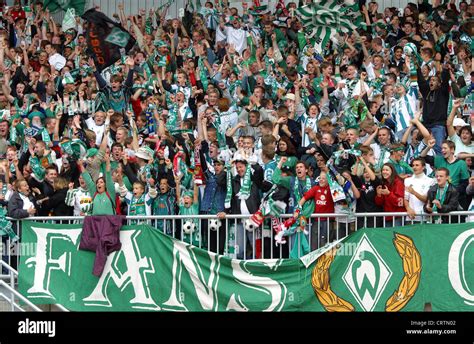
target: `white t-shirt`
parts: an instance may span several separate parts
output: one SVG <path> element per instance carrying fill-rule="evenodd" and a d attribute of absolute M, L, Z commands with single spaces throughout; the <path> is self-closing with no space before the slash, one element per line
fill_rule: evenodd
<path fill-rule="evenodd" d="M 451 141 L 455 143 L 455 156 L 456 156 L 460 153 L 466 153 L 473 154 L 474 152 L 474 146 L 472 143 L 468 146 L 464 144 L 459 136 L 460 135 L 455 134 L 455 135 L 449 137 Z"/>
<path fill-rule="evenodd" d="M 55 70 L 59 71 L 64 67 L 66 63 L 66 58 L 61 55 L 57 53 L 49 57 L 48 61 L 50 65 L 54 66 Z"/>
<path fill-rule="evenodd" d="M 225 33 L 227 37 L 227 43 L 229 44 L 233 44 L 235 47 L 236 52 L 237 52 L 241 55 L 243 51 L 247 48 L 247 32 L 242 29 L 235 29 L 232 27 L 226 27 L 225 29 Z"/>
<path fill-rule="evenodd" d="M 23 210 L 27 210 L 31 208 L 32 206 L 34 209 L 34 205 L 27 196 L 23 195 L 24 194 L 19 193 L 20 197 L 23 201 Z"/>
<path fill-rule="evenodd" d="M 87 123 L 88 128 L 96 133 L 96 145 L 99 146 L 100 146 L 105 129 L 105 123 L 101 125 L 100 126 L 95 123 L 93 118 L 91 117 L 86 120 L 86 125 Z"/>
<path fill-rule="evenodd" d="M 417 213 L 424 213 L 423 207 L 425 203 L 421 201 L 414 195 L 408 192 L 408 187 L 412 186 L 415 191 L 423 196 L 427 195 L 429 188 L 436 182 L 435 179 L 428 177 L 423 173 L 419 175 L 414 175 L 404 180 L 405 190 L 405 198 L 409 203 L 410 207 Z M 422 217 L 417 215 L 413 221 L 422 221 Z"/>

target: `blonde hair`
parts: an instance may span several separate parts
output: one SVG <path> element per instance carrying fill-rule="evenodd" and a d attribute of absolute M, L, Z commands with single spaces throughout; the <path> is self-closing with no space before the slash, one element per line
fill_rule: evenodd
<path fill-rule="evenodd" d="M 68 182 L 65 178 L 61 177 L 59 177 L 54 180 L 54 184 L 53 185 L 55 190 L 60 190 L 68 187 Z"/>

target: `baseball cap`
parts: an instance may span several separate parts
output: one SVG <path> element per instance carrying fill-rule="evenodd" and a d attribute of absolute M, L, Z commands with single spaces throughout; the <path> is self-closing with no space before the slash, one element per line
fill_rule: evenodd
<path fill-rule="evenodd" d="M 456 118 L 458 117 L 454 118 L 453 125 L 455 127 L 459 127 L 468 126 L 470 125 L 466 123 L 462 118 Z"/>

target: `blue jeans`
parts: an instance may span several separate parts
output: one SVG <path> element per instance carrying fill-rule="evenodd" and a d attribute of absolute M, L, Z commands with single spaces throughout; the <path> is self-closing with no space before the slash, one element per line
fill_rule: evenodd
<path fill-rule="evenodd" d="M 311 251 L 312 251 L 324 246 L 328 241 L 330 230 L 330 222 L 327 220 L 318 220 L 318 218 L 313 218 L 311 226 Z"/>
<path fill-rule="evenodd" d="M 247 240 L 249 241 L 252 248 L 252 253 L 254 249 L 254 233 L 246 230 L 242 222 L 238 222 L 235 234 L 237 236 L 235 237 L 236 247 L 237 259 L 253 259 L 253 254 L 247 254 L 246 250 L 247 246 Z"/>
<path fill-rule="evenodd" d="M 430 130 L 436 141 L 436 144 L 434 148 L 436 154 L 441 154 L 441 147 L 442 143 L 446 138 L 446 127 L 443 125 L 436 125 L 432 127 L 431 126 Z"/>

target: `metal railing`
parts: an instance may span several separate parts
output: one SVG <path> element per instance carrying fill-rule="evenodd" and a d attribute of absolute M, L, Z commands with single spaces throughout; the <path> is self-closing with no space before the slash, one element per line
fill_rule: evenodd
<path fill-rule="evenodd" d="M 283 258 L 288 258 L 288 245 L 293 246 L 292 237 L 286 238 L 287 243 L 283 245 L 275 245 L 275 233 L 272 229 L 271 219 L 266 219 L 261 227 L 248 231 L 244 227 L 244 223 L 251 215 L 228 215 L 222 220 L 219 230 L 212 230 L 210 220 L 218 220 L 216 215 L 168 215 L 164 216 L 126 216 L 126 225 L 146 224 L 174 238 L 206 250 L 240 259 Z M 332 241 L 338 240 L 361 228 L 376 228 L 402 226 L 420 223 L 433 223 L 438 222 L 449 223 L 470 222 L 470 216 L 474 221 L 474 212 L 454 212 L 447 214 L 417 214 L 414 219 L 408 218 L 408 213 L 363 213 L 341 214 L 332 213 L 328 214 L 313 214 L 306 227 L 307 232 L 306 236 L 311 250 L 317 249 Z M 9 218 L 12 222 L 15 231 L 21 239 L 21 223 L 26 220 L 56 224 L 75 224 L 82 223 L 84 217 L 32 217 L 19 220 Z M 11 245 L 10 240 L 3 241 L 3 248 L 9 258 L 8 264 L 14 267 L 18 267 L 18 261 L 11 260 L 14 257 L 19 258 L 19 251 L 15 245 Z M 196 225 L 193 233 L 187 234 L 185 229 L 187 222 L 192 222 Z M 281 216 L 278 220 L 283 221 L 292 215 L 286 214 Z"/>
<path fill-rule="evenodd" d="M 166 216 L 126 216 L 126 225 L 146 224 L 176 239 L 193 244 L 198 247 L 233 258 L 246 260 L 251 259 L 262 259 L 289 258 L 291 249 L 296 248 L 296 256 L 303 256 L 300 243 L 294 240 L 301 240 L 301 236 L 294 236 L 286 237 L 286 243 L 278 245 L 274 242 L 276 233 L 272 229 L 271 219 L 266 219 L 262 225 L 249 231 L 244 228 L 244 222 L 251 216 L 247 215 L 227 215 L 225 219 L 220 220 L 221 224 L 218 230 L 211 230 L 210 220 L 217 220 L 217 215 L 204 215 L 190 216 L 170 215 Z M 383 228 L 424 223 L 457 223 L 474 221 L 474 212 L 453 212 L 448 214 L 417 214 L 414 219 L 409 218 L 407 213 L 379 213 L 327 214 L 313 214 L 305 227 L 307 234 L 305 234 L 310 250 L 315 250 L 329 243 L 340 239 L 362 228 Z M 5 291 L 0 293 L 0 298 L 6 299 L 11 305 L 11 310 L 23 310 L 15 300 L 19 299 L 35 310 L 40 309 L 27 300 L 16 290 L 19 262 L 21 250 L 17 245 L 21 242 L 21 224 L 25 221 L 32 221 L 55 224 L 81 224 L 85 217 L 31 217 L 19 220 L 9 218 L 13 224 L 13 228 L 20 238 L 18 242 L 13 243 L 8 239 L 2 238 L 2 274 L 0 274 L 0 287 Z M 188 221 L 193 221 L 196 226 L 193 233 L 186 234 L 184 227 Z M 292 215 L 288 214 L 282 216 L 278 220 L 283 221 Z M 59 305 L 60 310 L 67 311 L 63 306 Z"/>

